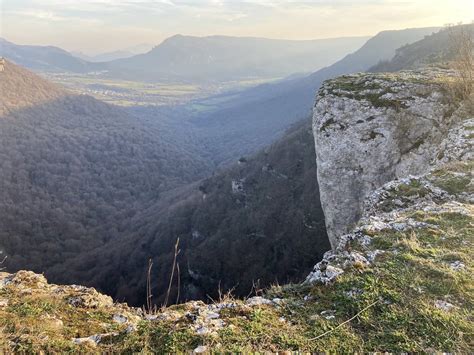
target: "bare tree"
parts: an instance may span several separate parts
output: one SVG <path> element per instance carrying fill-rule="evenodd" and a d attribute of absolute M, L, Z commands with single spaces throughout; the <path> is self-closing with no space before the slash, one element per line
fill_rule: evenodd
<path fill-rule="evenodd" d="M 176 264 L 177 272 L 177 293 L 176 304 L 179 304 L 180 294 L 181 283 L 180 279 L 181 277 L 180 272 L 180 268 L 179 263 Z"/>
<path fill-rule="evenodd" d="M 4 256 L 3 259 L 0 254 L 0 265 L 0 266 L 4 263 L 7 258 L 7 256 Z M 1 271 L 5 269 L 4 267 L 0 267 L 0 272 Z M 4 252 L 0 251 L 0 253 L 1 254 Z"/>
<path fill-rule="evenodd" d="M 177 264 L 177 258 L 180 252 L 179 245 L 179 239 L 178 237 L 174 248 L 174 256 L 172 265 L 172 269 L 171 273 L 168 287 L 165 299 L 163 306 L 166 307 L 168 304 L 169 297 L 170 295 L 174 277 L 175 271 Z M 179 274 L 178 277 L 180 277 Z"/>
<path fill-rule="evenodd" d="M 148 262 L 147 276 L 146 287 L 146 311 L 149 315 L 154 313 L 156 309 L 153 307 L 152 300 L 151 281 L 151 274 L 153 263 L 152 259 L 150 258 Z"/>
<path fill-rule="evenodd" d="M 171 273 L 167 290 L 165 297 L 164 303 L 162 304 L 161 309 L 167 307 L 172 288 L 175 271 L 177 272 L 177 294 L 176 303 L 180 302 L 179 301 L 180 295 L 180 288 L 181 286 L 180 277 L 181 279 L 179 263 L 177 262 L 177 258 L 181 251 L 179 248 L 179 238 L 177 238 L 174 248 L 174 254 L 172 266 Z M 148 265 L 146 277 L 146 304 L 142 308 L 145 314 L 153 315 L 156 314 L 159 310 L 157 306 L 153 303 L 152 298 L 153 298 L 151 276 L 153 264 L 151 257 L 148 261 Z"/>
<path fill-rule="evenodd" d="M 458 75 L 458 79 L 454 87 L 456 96 L 462 100 L 469 98 L 472 92 L 474 76 L 474 51 L 473 26 L 459 24 L 455 26 L 449 25 L 448 26 L 449 35 L 452 47 L 453 58 L 452 65 Z"/>

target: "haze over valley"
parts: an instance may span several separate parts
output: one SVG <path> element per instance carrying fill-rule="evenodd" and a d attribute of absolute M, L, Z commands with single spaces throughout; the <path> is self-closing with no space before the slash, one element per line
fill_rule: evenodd
<path fill-rule="evenodd" d="M 200 4 L 176 1 L 86 1 L 82 4 L 28 1 L 5 3 L 0 48 L 0 351 L 65 351 L 168 352 L 202 350 L 244 351 L 269 350 L 387 351 L 466 350 L 467 342 L 460 336 L 455 346 L 442 331 L 442 346 L 432 339 L 422 344 L 417 315 L 415 333 L 388 339 L 378 333 L 391 334 L 394 322 L 409 333 L 404 316 L 408 289 L 417 309 L 426 304 L 442 310 L 441 301 L 452 305 L 447 316 L 461 335 L 471 328 L 463 311 L 472 299 L 464 273 L 470 271 L 466 244 L 444 245 L 446 238 L 466 238 L 472 211 L 471 146 L 473 24 L 444 25 L 455 20 L 466 20 L 454 6 L 434 4 L 445 9 L 444 17 L 420 4 L 333 2 L 254 2 L 204 1 Z M 18 335 L 40 314 L 45 319 L 61 319 L 60 331 L 44 330 L 36 323 L 25 339 Z M 406 286 L 413 270 L 419 270 L 416 290 Z M 451 276 L 457 294 L 440 289 Z M 77 309 L 101 313 L 83 316 Z M 433 314 L 426 311 L 425 318 L 435 323 Z M 375 313 L 365 318 L 359 316 L 368 310 Z M 440 287 L 429 283 L 438 278 Z"/>

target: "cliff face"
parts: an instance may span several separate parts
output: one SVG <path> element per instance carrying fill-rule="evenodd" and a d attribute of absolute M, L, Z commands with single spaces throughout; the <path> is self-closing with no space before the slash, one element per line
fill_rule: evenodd
<path fill-rule="evenodd" d="M 364 201 L 369 194 L 389 181 L 425 172 L 438 152 L 440 144 L 452 122 L 453 107 L 446 96 L 445 83 L 453 73 L 446 71 L 430 70 L 401 72 L 393 74 L 359 74 L 344 76 L 325 82 L 319 92 L 314 109 L 313 126 L 317 156 L 318 176 L 322 204 L 325 215 L 327 230 L 333 249 L 337 245 L 339 237 L 349 232 L 362 215 Z"/>

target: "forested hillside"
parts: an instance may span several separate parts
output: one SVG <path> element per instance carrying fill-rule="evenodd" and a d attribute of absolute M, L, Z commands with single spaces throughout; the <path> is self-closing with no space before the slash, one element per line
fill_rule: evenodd
<path fill-rule="evenodd" d="M 369 71 L 376 72 L 381 72 L 385 71 L 392 72 L 404 69 L 412 69 L 433 64 L 445 64 L 453 59 L 454 53 L 453 46 L 456 46 L 455 38 L 459 36 L 460 31 L 464 32 L 467 36 L 473 36 L 474 32 L 474 24 L 459 26 L 447 27 L 414 43 L 408 44 L 396 50 L 396 54 L 391 60 L 383 61 L 372 67 Z"/>
<path fill-rule="evenodd" d="M 319 258 L 329 247 L 326 234 L 317 185 L 314 146 L 309 119 L 293 128 L 280 140 L 251 158 L 242 158 L 239 162 L 207 179 L 187 187 L 178 194 L 143 212 L 139 217 L 132 217 L 131 223 L 136 229 L 127 240 L 113 241 L 93 252 L 56 266 L 51 273 L 55 280 L 65 281 L 69 279 L 95 286 L 121 300 L 140 305 L 145 302 L 146 269 L 149 257 L 153 260 L 152 278 L 154 301 L 161 305 L 167 288 L 172 267 L 174 243 L 179 238 L 181 252 L 179 256 L 181 293 L 179 300 L 216 297 L 219 286 L 223 291 L 231 289 L 238 295 L 246 295 L 252 290 L 253 282 L 261 287 L 274 282 L 298 281 L 306 275 L 315 259 Z M 175 274 L 171 299 L 175 302 L 177 295 L 177 278 Z"/>
<path fill-rule="evenodd" d="M 67 71 L 75 73 L 82 73 L 100 68 L 96 65 L 75 57 L 66 51 L 58 47 L 50 46 L 19 45 L 0 38 L 0 55 L 7 58 L 17 64 L 34 70 L 40 70 L 56 72 L 61 71 Z"/>
<path fill-rule="evenodd" d="M 163 192 L 205 176 L 212 167 L 192 151 L 185 142 L 179 146 L 151 127 L 145 127 L 135 118 L 116 108 L 84 95 L 76 96 L 7 61 L 4 72 L 0 73 L 1 110 L 0 123 L 0 249 L 8 256 L 6 264 L 9 270 L 25 268 L 48 273 L 50 267 L 62 264 L 68 259 L 101 246 L 108 241 L 122 237 L 132 217 L 158 200 Z"/>

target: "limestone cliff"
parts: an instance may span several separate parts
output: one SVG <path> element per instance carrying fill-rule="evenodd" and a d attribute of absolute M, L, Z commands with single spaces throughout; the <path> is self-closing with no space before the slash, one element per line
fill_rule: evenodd
<path fill-rule="evenodd" d="M 448 71 L 429 69 L 420 71 L 409 71 L 392 74 L 357 74 L 341 77 L 325 82 L 318 94 L 314 108 L 313 125 L 317 156 L 318 176 L 322 204 L 325 215 L 327 230 L 333 248 L 337 246 L 338 238 L 350 231 L 361 216 L 364 200 L 373 191 L 390 180 L 424 173 L 438 152 L 439 145 L 452 123 L 453 106 L 447 97 L 446 82 L 454 74 Z"/>

